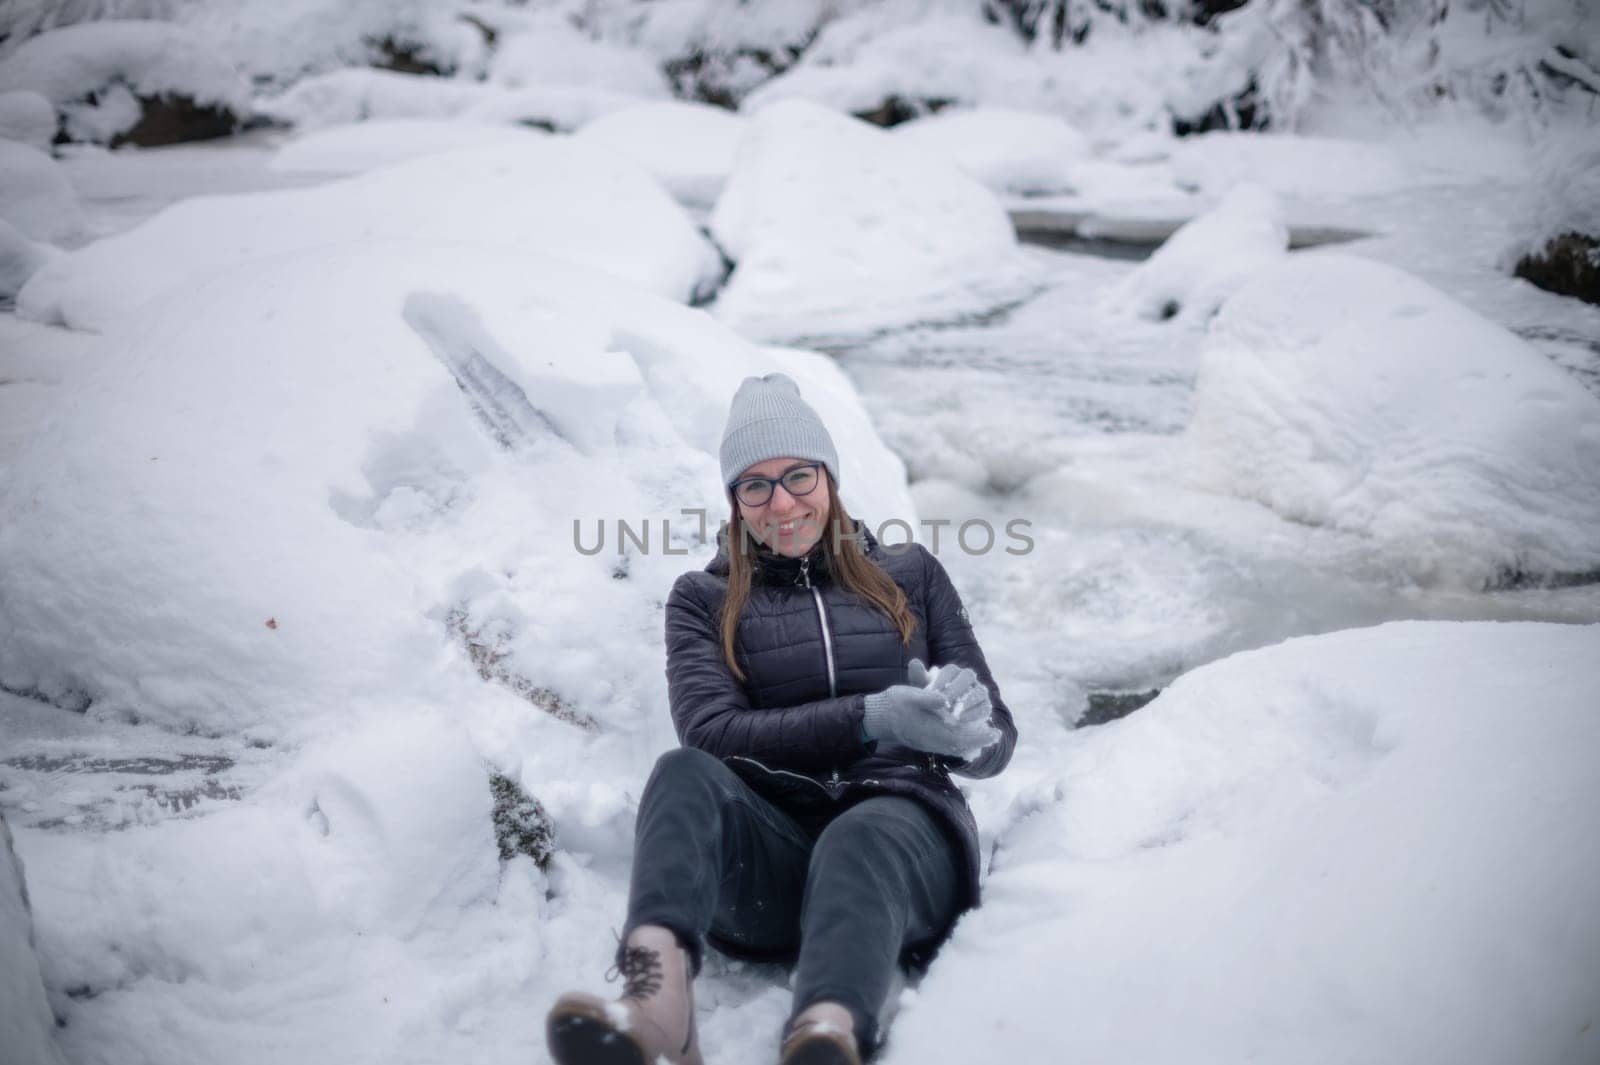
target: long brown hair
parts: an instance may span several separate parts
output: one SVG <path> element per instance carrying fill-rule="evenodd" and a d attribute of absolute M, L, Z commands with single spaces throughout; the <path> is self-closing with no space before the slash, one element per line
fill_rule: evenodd
<path fill-rule="evenodd" d="M 844 589 L 874 604 L 892 620 L 900 633 L 903 645 L 909 644 L 916 625 L 916 619 L 909 609 L 904 591 L 882 568 L 865 554 L 862 541 L 855 534 L 856 523 L 849 515 L 838 495 L 831 476 L 825 475 L 830 514 L 821 542 L 827 558 L 829 571 Z M 727 525 L 725 548 L 728 561 L 728 586 L 721 618 L 721 638 L 725 661 L 733 675 L 742 683 L 747 679 L 736 662 L 735 643 L 737 627 L 750 593 L 754 567 L 745 537 L 754 533 L 747 533 L 736 501 L 731 501 L 732 512 Z"/>

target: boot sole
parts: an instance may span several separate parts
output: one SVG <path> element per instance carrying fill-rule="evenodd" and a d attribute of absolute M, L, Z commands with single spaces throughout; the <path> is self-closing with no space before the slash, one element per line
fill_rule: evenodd
<path fill-rule="evenodd" d="M 650 1065 L 643 1050 L 630 1038 L 612 1024 L 603 1011 L 570 1006 L 558 1012 L 552 1012 L 547 1021 L 546 1030 L 548 1047 L 553 1058 L 560 1065 Z"/>

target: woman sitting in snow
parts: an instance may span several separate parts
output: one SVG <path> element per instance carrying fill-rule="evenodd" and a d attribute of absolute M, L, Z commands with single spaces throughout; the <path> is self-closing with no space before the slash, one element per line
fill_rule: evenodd
<path fill-rule="evenodd" d="M 838 495 L 838 459 L 830 435 L 791 379 L 777 373 L 744 379 L 734 398 L 719 455 L 733 510 L 712 562 L 677 579 L 665 608 L 669 701 L 681 747 L 660 757 L 640 799 L 627 920 L 616 960 L 625 988 L 615 1004 L 581 992 L 562 995 L 546 1020 L 551 1054 L 562 1065 L 700 1065 L 691 987 L 706 942 L 735 957 L 796 959 L 794 1006 L 780 1053 L 784 1065 L 854 1064 L 877 1045 L 877 1022 L 896 964 L 922 965 L 978 894 L 979 851 L 975 820 L 950 774 L 991 777 L 1008 764 L 1017 735 L 955 589 L 940 562 L 922 546 L 884 547 L 846 513 Z"/>

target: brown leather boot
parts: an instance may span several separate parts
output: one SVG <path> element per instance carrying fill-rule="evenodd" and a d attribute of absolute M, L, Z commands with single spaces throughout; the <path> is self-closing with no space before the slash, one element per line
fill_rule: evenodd
<path fill-rule="evenodd" d="M 610 1002 L 586 993 L 570 992 L 559 997 L 547 1016 L 547 1044 L 557 1065 L 656 1065 L 660 1059 L 672 1065 L 703 1065 L 695 1027 L 689 955 L 668 928 L 646 925 L 633 930 L 620 952 L 616 970 L 626 980 L 620 999 Z"/>
<path fill-rule="evenodd" d="M 862 1065 L 854 1032 L 854 1019 L 845 1007 L 835 1002 L 821 1001 L 808 1007 L 792 1020 L 782 1047 L 780 1065 Z"/>

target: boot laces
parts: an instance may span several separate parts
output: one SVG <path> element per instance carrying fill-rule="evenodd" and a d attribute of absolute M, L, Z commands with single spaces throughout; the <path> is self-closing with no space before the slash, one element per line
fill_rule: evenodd
<path fill-rule="evenodd" d="M 624 946 L 618 961 L 606 974 L 607 982 L 614 981 L 620 977 L 624 979 L 624 988 L 621 997 L 642 1000 L 653 995 L 661 989 L 664 977 L 664 971 L 659 952 L 646 947 Z"/>

